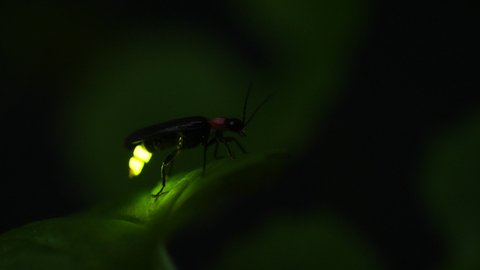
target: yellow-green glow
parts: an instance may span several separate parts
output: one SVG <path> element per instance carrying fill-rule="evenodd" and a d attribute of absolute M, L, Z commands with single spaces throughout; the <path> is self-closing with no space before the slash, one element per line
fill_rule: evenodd
<path fill-rule="evenodd" d="M 135 149 L 134 148 L 133 156 L 142 161 L 145 163 L 148 163 L 152 155 L 145 147 L 142 143 L 141 145 L 137 145 Z"/>
<path fill-rule="evenodd" d="M 141 172 L 143 168 L 145 163 L 148 163 L 152 155 L 145 147 L 143 144 L 136 146 L 133 152 L 133 156 L 130 158 L 129 163 L 129 177 L 131 178 L 139 175 Z"/>
<path fill-rule="evenodd" d="M 135 157 L 131 157 L 129 161 L 129 177 L 131 178 L 140 174 L 144 166 L 144 162 L 134 156 Z"/>

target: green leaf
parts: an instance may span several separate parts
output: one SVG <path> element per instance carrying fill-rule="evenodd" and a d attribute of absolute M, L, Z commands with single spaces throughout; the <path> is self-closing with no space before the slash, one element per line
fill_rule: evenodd
<path fill-rule="evenodd" d="M 161 186 L 160 182 L 152 191 L 145 191 L 134 196 L 123 206 L 113 206 L 97 209 L 96 214 L 100 216 L 110 216 L 114 218 L 128 220 L 154 228 L 152 233 L 162 238 L 178 229 L 178 227 L 187 224 L 197 217 L 215 210 L 219 201 L 227 204 L 238 196 L 245 196 L 258 191 L 264 186 L 276 180 L 276 176 L 280 175 L 284 166 L 288 159 L 288 155 L 284 152 L 267 152 L 250 155 L 233 160 L 225 159 L 210 163 L 207 167 L 205 175 L 198 169 L 188 173 L 175 175 L 168 179 L 163 193 L 158 199 L 152 198 L 152 194 L 156 194 Z"/>
<path fill-rule="evenodd" d="M 151 242 L 148 238 L 147 230 L 144 226 L 122 220 L 106 219 L 87 217 L 67 217 L 41 221 L 29 224 L 0 236 L 0 269 L 127 269 L 152 269 L 152 253 L 153 247 Z"/>
<path fill-rule="evenodd" d="M 207 169 L 207 174 L 203 177 L 199 169 L 186 174 L 173 176 L 167 183 L 166 192 L 156 199 L 151 196 L 156 192 L 145 191 L 123 201 L 117 201 L 116 205 L 111 204 L 98 207 L 88 212 L 74 216 L 35 222 L 6 233 L 0 236 L 0 269 L 170 269 L 174 268 L 164 248 L 165 239 L 176 231 L 180 226 L 184 226 L 197 217 L 215 208 L 214 200 L 242 195 L 248 192 L 254 192 L 265 183 L 269 182 L 285 161 L 285 154 L 255 154 L 239 160 L 223 160 L 210 164 Z"/>

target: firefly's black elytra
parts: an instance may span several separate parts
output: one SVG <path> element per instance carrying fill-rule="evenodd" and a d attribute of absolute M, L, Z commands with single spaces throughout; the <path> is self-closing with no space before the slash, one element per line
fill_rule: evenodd
<path fill-rule="evenodd" d="M 252 87 L 250 85 L 247 91 L 246 97 L 244 102 L 242 120 L 235 118 L 218 117 L 209 119 L 201 116 L 197 116 L 181 118 L 161 123 L 144 128 L 134 132 L 125 139 L 125 145 L 130 149 L 134 149 L 134 155 L 130 160 L 130 177 L 135 176 L 139 174 L 144 165 L 150 158 L 151 152 L 160 151 L 174 147 L 176 148 L 166 157 L 161 166 L 161 174 L 162 186 L 159 192 L 152 196 L 158 197 L 165 187 L 165 183 L 166 179 L 170 173 L 174 160 L 183 149 L 193 148 L 202 145 L 203 147 L 203 172 L 205 172 L 208 147 L 215 143 L 214 153 L 214 157 L 217 158 L 219 144 L 224 145 L 229 157 L 235 158 L 228 143 L 234 142 L 243 153 L 247 153 L 245 149 L 235 137 L 231 136 L 224 136 L 224 132 L 228 131 L 234 133 L 245 136 L 244 128 L 249 123 L 260 108 L 272 95 L 268 96 L 254 111 L 246 121 L 245 119 L 247 102 Z M 168 174 L 166 171 L 168 167 Z"/>

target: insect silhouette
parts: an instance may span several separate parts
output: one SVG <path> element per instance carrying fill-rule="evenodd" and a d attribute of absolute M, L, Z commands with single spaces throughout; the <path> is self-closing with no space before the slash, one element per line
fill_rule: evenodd
<path fill-rule="evenodd" d="M 230 147 L 229 143 L 234 142 L 243 153 L 248 153 L 237 138 L 229 135 L 225 136 L 225 132 L 246 136 L 245 132 L 245 128 L 252 120 L 255 115 L 264 104 L 272 97 L 273 93 L 268 96 L 259 104 L 247 119 L 246 116 L 247 104 L 252 87 L 251 83 L 247 90 L 243 106 L 242 119 L 222 117 L 208 118 L 200 116 L 196 116 L 181 118 L 157 124 L 137 130 L 125 138 L 125 146 L 133 151 L 133 155 L 129 161 L 129 174 L 131 178 L 140 174 L 143 167 L 151 158 L 152 152 L 165 150 L 169 148 L 175 149 L 167 155 L 161 166 L 161 175 L 162 187 L 156 194 L 152 195 L 156 198 L 160 195 L 165 187 L 166 180 L 171 171 L 175 160 L 182 150 L 196 147 L 202 144 L 203 148 L 203 168 L 202 172 L 205 173 L 207 158 L 207 149 L 214 144 L 214 157 L 218 159 L 218 148 L 221 143 L 227 151 L 229 157 L 233 159 L 234 155 Z"/>

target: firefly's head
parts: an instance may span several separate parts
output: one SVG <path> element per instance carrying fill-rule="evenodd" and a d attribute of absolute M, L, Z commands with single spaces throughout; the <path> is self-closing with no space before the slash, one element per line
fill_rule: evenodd
<path fill-rule="evenodd" d="M 244 130 L 244 123 L 240 119 L 234 118 L 226 118 L 224 124 L 225 128 L 233 132 L 239 133 L 240 134 L 245 135 Z"/>
<path fill-rule="evenodd" d="M 274 93 L 271 94 L 260 103 L 250 115 L 247 119 L 246 114 L 248 98 L 253 84 L 250 84 L 249 88 L 248 88 L 244 103 L 243 108 L 242 120 L 235 118 L 227 118 L 221 117 L 213 118 L 208 121 L 211 127 L 215 130 L 227 130 L 246 136 L 244 129 L 250 122 L 261 107 L 272 97 Z"/>
<path fill-rule="evenodd" d="M 216 117 L 209 120 L 209 123 L 211 127 L 215 130 L 224 131 L 226 130 L 234 132 L 245 136 L 244 130 L 244 122 L 237 118 L 235 118 Z"/>

